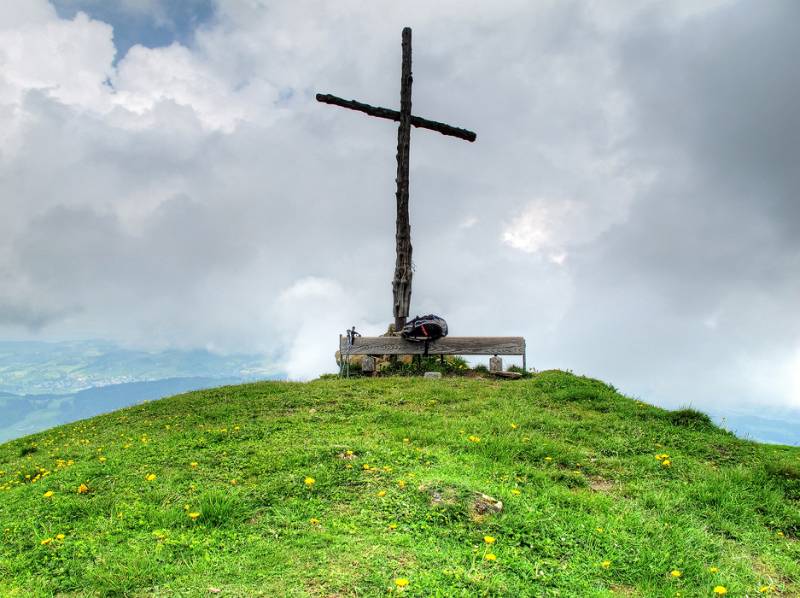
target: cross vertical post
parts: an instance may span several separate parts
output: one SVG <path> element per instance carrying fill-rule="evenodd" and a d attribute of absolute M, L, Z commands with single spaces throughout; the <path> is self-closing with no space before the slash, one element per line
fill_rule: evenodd
<path fill-rule="evenodd" d="M 416 116 L 411 114 L 412 79 L 411 64 L 411 29 L 407 27 L 402 30 L 402 53 L 400 111 L 386 108 L 373 106 L 354 100 L 348 100 L 328 94 L 316 94 L 316 100 L 320 102 L 362 112 L 370 116 L 399 122 L 397 150 L 396 199 L 397 210 L 396 221 L 396 263 L 392 285 L 393 291 L 393 312 L 395 329 L 398 333 L 405 324 L 409 314 L 413 272 L 412 265 L 412 248 L 410 234 L 409 205 L 409 186 L 410 130 L 411 126 L 435 131 L 447 136 L 451 136 L 471 142 L 476 141 L 476 134 L 472 131 Z"/>
<path fill-rule="evenodd" d="M 400 108 L 400 120 L 398 130 L 396 193 L 397 216 L 396 221 L 396 262 L 392 286 L 393 290 L 393 311 L 395 322 L 395 329 L 398 333 L 405 325 L 409 312 L 412 283 L 412 248 L 410 236 L 409 201 L 409 173 L 412 79 L 411 66 L 411 29 L 407 27 L 402 30 L 402 58 Z"/>

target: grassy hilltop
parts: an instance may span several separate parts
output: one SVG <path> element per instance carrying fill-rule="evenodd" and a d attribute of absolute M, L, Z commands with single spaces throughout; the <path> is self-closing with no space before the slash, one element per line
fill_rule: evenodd
<path fill-rule="evenodd" d="M 190 393 L 129 408 L 0 445 L 0 596 L 539 596 L 800 596 L 800 449 L 747 442 L 713 426 L 704 415 L 689 410 L 670 412 L 625 397 L 599 381 L 551 370 L 523 380 L 385 378 L 317 381 L 307 384 L 267 382 Z M 502 512 L 493 512 L 494 503 L 480 494 L 502 501 Z"/>

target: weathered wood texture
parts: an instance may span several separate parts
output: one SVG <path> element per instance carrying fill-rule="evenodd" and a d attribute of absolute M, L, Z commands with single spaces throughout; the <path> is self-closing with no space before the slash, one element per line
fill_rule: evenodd
<path fill-rule="evenodd" d="M 475 141 L 476 133 L 434 121 L 416 117 L 411 114 L 412 82 L 411 58 L 412 54 L 411 44 L 412 34 L 410 27 L 405 27 L 402 32 L 401 94 L 399 111 L 376 107 L 353 100 L 345 100 L 329 94 L 317 94 L 316 99 L 321 102 L 360 111 L 372 116 L 398 121 L 399 125 L 398 129 L 396 191 L 397 214 L 396 225 L 396 264 L 392 283 L 393 293 L 393 310 L 395 329 L 400 330 L 404 326 L 409 313 L 413 273 L 409 215 L 408 211 L 409 197 L 410 126 L 414 126 L 428 129 L 470 141 Z"/>
<path fill-rule="evenodd" d="M 525 339 L 521 337 L 447 337 L 431 342 L 428 346 L 428 355 L 525 355 Z M 410 342 L 400 337 L 356 337 L 352 346 L 348 348 L 346 337 L 340 335 L 340 348 L 342 355 L 413 355 L 425 353 L 425 343 Z"/>
<path fill-rule="evenodd" d="M 354 100 L 348 100 L 329 94 L 316 94 L 316 100 L 320 102 L 359 111 L 375 117 L 396 121 L 400 121 L 400 112 L 382 107 L 376 107 Z M 411 126 L 435 131 L 447 136 L 451 136 L 472 142 L 476 140 L 476 133 L 472 131 L 412 115 L 410 122 Z"/>
<path fill-rule="evenodd" d="M 410 127 L 412 86 L 411 55 L 411 29 L 407 27 L 402 30 L 402 58 L 400 112 L 400 119 L 398 129 L 396 191 L 396 263 L 392 285 L 393 291 L 393 313 L 395 321 L 395 330 L 401 331 L 409 314 L 412 283 L 412 248 L 410 234 L 410 223 L 408 206 L 409 200 Z"/>

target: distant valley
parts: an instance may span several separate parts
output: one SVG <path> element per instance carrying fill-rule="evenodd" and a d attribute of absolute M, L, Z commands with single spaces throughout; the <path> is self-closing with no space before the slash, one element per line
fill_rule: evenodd
<path fill-rule="evenodd" d="M 244 354 L 222 356 L 203 350 L 169 350 L 150 352 L 124 348 L 107 341 L 45 342 L 16 341 L 0 341 L 0 391 L 17 395 L 74 393 L 91 387 L 175 378 L 203 377 L 253 379 L 280 377 L 281 373 L 265 367 L 265 356 Z"/>
<path fill-rule="evenodd" d="M 232 378 L 201 378 L 174 378 L 154 381 L 136 382 L 103 386 L 87 389 L 72 394 L 16 395 L 0 392 L 0 442 L 30 434 L 58 425 L 90 417 L 139 403 L 189 391 L 224 385 L 241 383 L 242 379 Z"/>
<path fill-rule="evenodd" d="M 191 351 L 169 350 L 157 352 L 146 352 L 123 348 L 105 341 L 49 342 L 1 341 L 0 346 L 0 442 L 33 433 L 57 425 L 89 417 L 138 403 L 188 391 L 255 380 L 283 378 L 283 373 L 265 367 L 263 356 L 242 354 L 223 356 L 200 350 Z"/>

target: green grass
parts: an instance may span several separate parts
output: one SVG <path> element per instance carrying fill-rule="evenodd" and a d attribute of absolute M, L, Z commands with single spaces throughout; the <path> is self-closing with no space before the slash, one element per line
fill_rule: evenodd
<path fill-rule="evenodd" d="M 0 445 L 0 596 L 208 596 L 214 587 L 224 596 L 410 596 L 711 596 L 715 586 L 725 586 L 728 596 L 757 596 L 765 585 L 771 595 L 800 596 L 800 449 L 747 442 L 715 427 L 703 414 L 690 410 L 670 412 L 623 397 L 602 382 L 554 371 L 515 381 L 454 378 L 325 379 L 305 384 L 270 382 L 201 391 L 144 404 Z M 474 505 L 477 492 L 503 501 L 503 512 L 479 514 Z M 394 583 L 399 577 L 410 582 L 401 590 Z"/>

